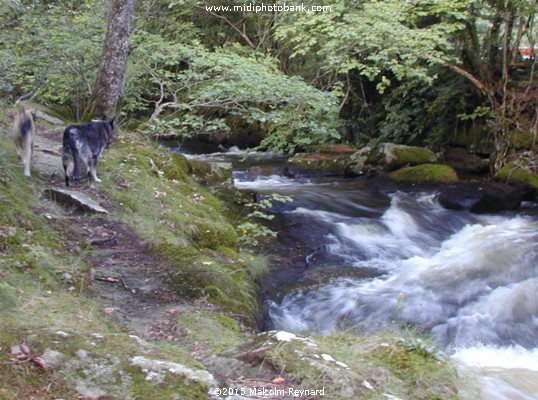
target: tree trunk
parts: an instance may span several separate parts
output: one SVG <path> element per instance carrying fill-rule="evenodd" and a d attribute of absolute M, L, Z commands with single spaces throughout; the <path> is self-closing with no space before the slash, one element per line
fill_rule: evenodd
<path fill-rule="evenodd" d="M 131 32 L 131 23 L 134 12 L 136 0 L 112 0 L 106 36 L 101 59 L 100 70 L 95 85 L 93 99 L 89 113 L 93 116 L 100 116 L 104 114 L 109 118 L 113 118 L 116 114 L 118 110 L 118 105 L 123 89 L 124 77 L 126 69 L 129 50 L 129 40 Z"/>

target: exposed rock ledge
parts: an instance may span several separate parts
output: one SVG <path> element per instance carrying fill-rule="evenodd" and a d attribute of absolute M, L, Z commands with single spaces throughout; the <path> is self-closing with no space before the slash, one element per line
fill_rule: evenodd
<path fill-rule="evenodd" d="M 84 211 L 89 212 L 97 213 L 108 214 L 108 211 L 101 206 L 96 202 L 91 199 L 86 195 L 80 192 L 54 187 L 50 187 L 45 190 L 45 195 L 49 196 L 53 200 L 57 202 L 74 206 Z"/>

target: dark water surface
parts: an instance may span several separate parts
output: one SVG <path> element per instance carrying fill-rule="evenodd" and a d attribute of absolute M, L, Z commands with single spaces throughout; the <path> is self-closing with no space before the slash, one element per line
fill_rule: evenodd
<path fill-rule="evenodd" d="M 316 332 L 324 334 L 344 329 L 365 333 L 410 326 L 429 332 L 435 342 L 465 368 L 476 373 L 483 399 L 538 399 L 538 210 L 530 204 L 515 212 L 491 215 L 475 215 L 462 211 L 446 210 L 439 205 L 436 190 L 390 190 L 369 180 L 317 179 L 292 179 L 282 175 L 278 164 L 272 166 L 253 157 L 247 162 L 237 154 L 231 158 L 236 161 L 235 186 L 240 190 L 251 190 L 262 196 L 277 193 L 294 197 L 294 202 L 272 208 L 276 216 L 272 228 L 279 230 L 279 248 L 282 265 L 274 265 L 274 273 L 264 292 L 271 327 L 297 333 Z M 251 164 L 257 162 L 263 165 L 252 168 Z"/>

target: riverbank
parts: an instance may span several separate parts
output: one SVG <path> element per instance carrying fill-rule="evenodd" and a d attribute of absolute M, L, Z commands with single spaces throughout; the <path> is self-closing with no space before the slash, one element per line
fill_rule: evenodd
<path fill-rule="evenodd" d="M 304 390 L 302 398 L 322 398 L 309 390 L 324 390 L 324 398 L 432 398 L 455 398 L 459 381 L 452 366 L 416 339 L 383 335 L 367 338 L 343 334 L 306 338 L 257 332 L 255 320 L 258 312 L 257 283 L 266 269 L 263 259 L 239 251 L 235 222 L 225 219 L 227 205 L 195 180 L 188 160 L 126 131 L 104 153 L 98 169 L 103 181 L 90 188 L 85 181 L 72 188 L 98 203 L 107 213 L 92 214 L 73 205 L 59 204 L 44 192 L 51 187 L 64 187 L 59 152 L 62 127 L 38 121 L 37 159 L 32 178 L 26 179 L 6 135 L 0 135 L 0 205 L 0 303 L 0 358 L 0 393 L 3 398 L 68 399 L 195 399 L 225 397 L 230 394 L 215 390 L 226 386 L 245 390 L 243 398 L 290 398 L 288 388 Z M 288 395 L 264 397 L 250 388 L 282 389 Z M 234 189 L 222 189 L 230 198 L 233 203 Z M 7 116 L 1 131 L 10 129 Z"/>

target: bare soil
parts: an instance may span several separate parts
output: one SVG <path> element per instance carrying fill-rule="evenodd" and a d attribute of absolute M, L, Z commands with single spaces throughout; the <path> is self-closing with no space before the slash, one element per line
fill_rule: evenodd
<path fill-rule="evenodd" d="M 146 339 L 158 339 L 177 340 L 181 334 L 180 330 L 173 321 L 185 303 L 169 289 L 166 282 L 171 267 L 157 256 L 135 231 L 121 221 L 115 219 L 113 211 L 118 205 L 84 181 L 73 183 L 70 189 L 85 194 L 111 212 L 104 217 L 85 213 L 73 207 L 65 206 L 61 218 L 69 231 L 70 243 L 74 251 L 81 251 L 90 267 L 88 278 L 90 290 L 101 299 L 104 310 L 127 331 Z M 45 186 L 64 186 L 63 170 L 61 160 L 61 143 L 62 131 L 48 130 L 38 126 L 34 144 L 33 171 L 39 173 Z"/>
<path fill-rule="evenodd" d="M 168 284 L 168 277 L 173 273 L 172 267 L 159 257 L 133 229 L 114 216 L 114 210 L 121 207 L 98 190 L 98 184 L 92 189 L 85 180 L 73 184 L 69 189 L 84 193 L 110 212 L 106 216 L 86 213 L 74 207 L 64 206 L 56 217 L 67 232 L 69 239 L 68 247 L 75 253 L 80 253 L 91 268 L 87 277 L 89 289 L 95 297 L 100 299 L 104 312 L 109 315 L 126 331 L 147 340 L 164 340 L 181 343 L 184 335 L 177 322 L 179 313 L 185 312 L 187 304 L 190 311 L 219 310 L 202 298 L 193 302 L 182 299 L 175 294 Z M 285 388 L 298 386 L 293 380 L 283 379 L 284 383 L 275 384 L 273 378 L 279 374 L 269 362 L 242 360 L 241 356 L 249 355 L 248 350 L 244 355 L 231 354 L 208 357 L 207 350 L 202 344 L 188 347 L 192 357 L 200 361 L 227 386 L 249 388 Z M 61 130 L 48 130 L 38 126 L 34 146 L 33 173 L 39 173 L 45 189 L 51 186 L 61 187 L 65 186 L 61 158 Z M 244 399 L 267 398 L 266 396 L 249 396 Z M 274 399 L 289 399 L 286 395 L 278 396 Z M 312 399 L 309 395 L 293 398 Z M 50 204 L 51 200 L 44 197 L 43 202 Z"/>

